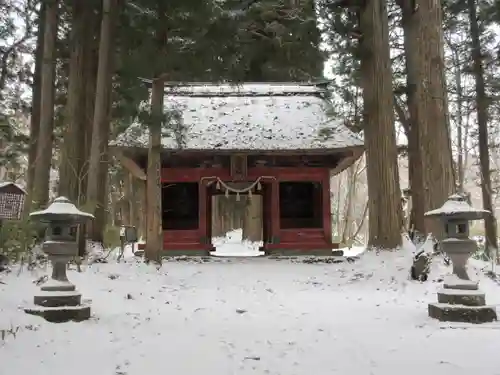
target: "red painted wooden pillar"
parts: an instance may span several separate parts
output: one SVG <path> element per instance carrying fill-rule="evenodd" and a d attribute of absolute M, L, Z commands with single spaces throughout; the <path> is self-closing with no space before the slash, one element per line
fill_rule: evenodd
<path fill-rule="evenodd" d="M 326 243 L 332 243 L 332 225 L 331 204 L 330 181 L 330 175 L 329 170 L 325 170 L 325 175 L 322 182 L 322 196 L 323 226 Z"/>
<path fill-rule="evenodd" d="M 199 205 L 199 226 L 198 230 L 199 234 L 199 241 L 203 241 L 207 238 L 208 234 L 207 227 L 207 188 L 201 180 L 199 183 L 199 195 L 198 199 Z"/>
<path fill-rule="evenodd" d="M 279 182 L 277 179 L 273 179 L 271 185 L 271 237 L 274 241 L 279 240 L 280 222 L 279 193 Z"/>
<path fill-rule="evenodd" d="M 205 198 L 206 206 L 206 235 L 208 239 L 208 240 L 211 244 L 212 238 L 212 195 L 208 193 L 208 187 L 205 188 L 205 192 L 206 200 Z"/>

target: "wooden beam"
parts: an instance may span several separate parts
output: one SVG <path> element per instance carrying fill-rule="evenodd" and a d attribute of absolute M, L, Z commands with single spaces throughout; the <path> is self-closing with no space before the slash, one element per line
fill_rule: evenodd
<path fill-rule="evenodd" d="M 131 175 L 141 180 L 146 181 L 147 178 L 146 173 L 135 161 L 128 157 L 124 155 L 122 151 L 118 148 L 113 148 L 113 154 L 118 160 L 121 165 L 131 173 Z"/>
<path fill-rule="evenodd" d="M 340 161 L 336 167 L 330 171 L 330 175 L 333 176 L 338 174 L 352 165 L 358 159 L 363 155 L 365 149 L 359 148 L 355 149 L 354 148 L 350 156 L 345 157 L 344 159 Z"/>

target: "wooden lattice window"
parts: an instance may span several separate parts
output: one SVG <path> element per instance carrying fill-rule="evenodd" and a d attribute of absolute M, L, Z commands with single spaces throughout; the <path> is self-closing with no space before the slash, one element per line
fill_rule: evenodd
<path fill-rule="evenodd" d="M 7 192 L 0 192 L 0 219 L 20 220 L 21 214 L 24 201 L 24 194 L 18 194 Z"/>
<path fill-rule="evenodd" d="M 243 155 L 239 154 L 240 155 L 232 155 L 231 158 L 231 177 L 235 180 L 241 180 L 246 178 L 247 176 L 247 155 Z"/>

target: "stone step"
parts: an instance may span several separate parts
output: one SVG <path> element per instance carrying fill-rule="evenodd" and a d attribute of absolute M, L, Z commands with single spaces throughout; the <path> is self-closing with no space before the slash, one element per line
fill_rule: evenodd
<path fill-rule="evenodd" d="M 444 281 L 444 288 L 447 289 L 453 289 L 472 290 L 478 290 L 479 286 L 477 281 L 467 280 L 461 280 L 457 278 L 452 278 Z"/>
<path fill-rule="evenodd" d="M 70 321 L 74 321 L 78 322 L 83 321 L 89 319 L 91 315 L 91 311 L 90 306 L 86 305 L 81 305 L 77 306 L 51 307 L 44 307 L 40 306 L 28 307 L 24 309 L 25 312 L 32 315 L 39 316 L 43 318 L 49 322 L 56 323 L 61 323 Z"/>
<path fill-rule="evenodd" d="M 478 306 L 483 306 L 486 304 L 485 299 L 485 293 L 478 290 L 444 289 L 438 290 L 438 302 L 441 303 L 455 305 Z"/>
<path fill-rule="evenodd" d="M 45 291 L 38 294 L 34 296 L 34 304 L 39 306 L 48 307 L 75 306 L 81 305 L 81 294 L 75 291 Z"/>
<path fill-rule="evenodd" d="M 494 306 L 474 306 L 456 305 L 440 303 L 432 303 L 428 305 L 428 312 L 429 316 L 440 321 L 447 322 L 458 322 L 473 323 L 477 324 L 495 321 L 497 320 L 496 310 Z"/>

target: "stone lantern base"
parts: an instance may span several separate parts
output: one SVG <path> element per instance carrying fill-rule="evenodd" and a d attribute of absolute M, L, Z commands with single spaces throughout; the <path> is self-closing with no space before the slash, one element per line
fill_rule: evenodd
<path fill-rule="evenodd" d="M 443 321 L 452 322 L 481 323 L 491 322 L 497 320 L 497 316 L 495 307 L 486 305 L 485 294 L 479 290 L 477 282 L 466 280 L 461 280 L 457 279 L 445 282 L 443 290 L 438 291 L 438 303 L 432 303 L 428 305 L 428 312 L 430 317 Z"/>
<path fill-rule="evenodd" d="M 89 319 L 91 315 L 91 311 L 90 306 L 81 305 L 77 306 L 47 307 L 46 308 L 37 306 L 31 308 L 25 308 L 24 311 L 29 314 L 38 316 L 42 317 L 49 322 L 56 323 L 62 323 L 70 321 L 77 321 L 75 322 L 83 321 Z"/>
<path fill-rule="evenodd" d="M 81 304 L 81 294 L 76 290 L 75 286 L 68 281 L 59 281 L 52 279 L 42 286 L 40 292 L 34 296 L 34 302 L 35 306 L 23 309 L 25 312 L 32 315 L 40 316 L 50 322 L 58 323 L 72 321 L 81 321 L 89 319 L 91 315 L 91 310 L 90 306 Z"/>

